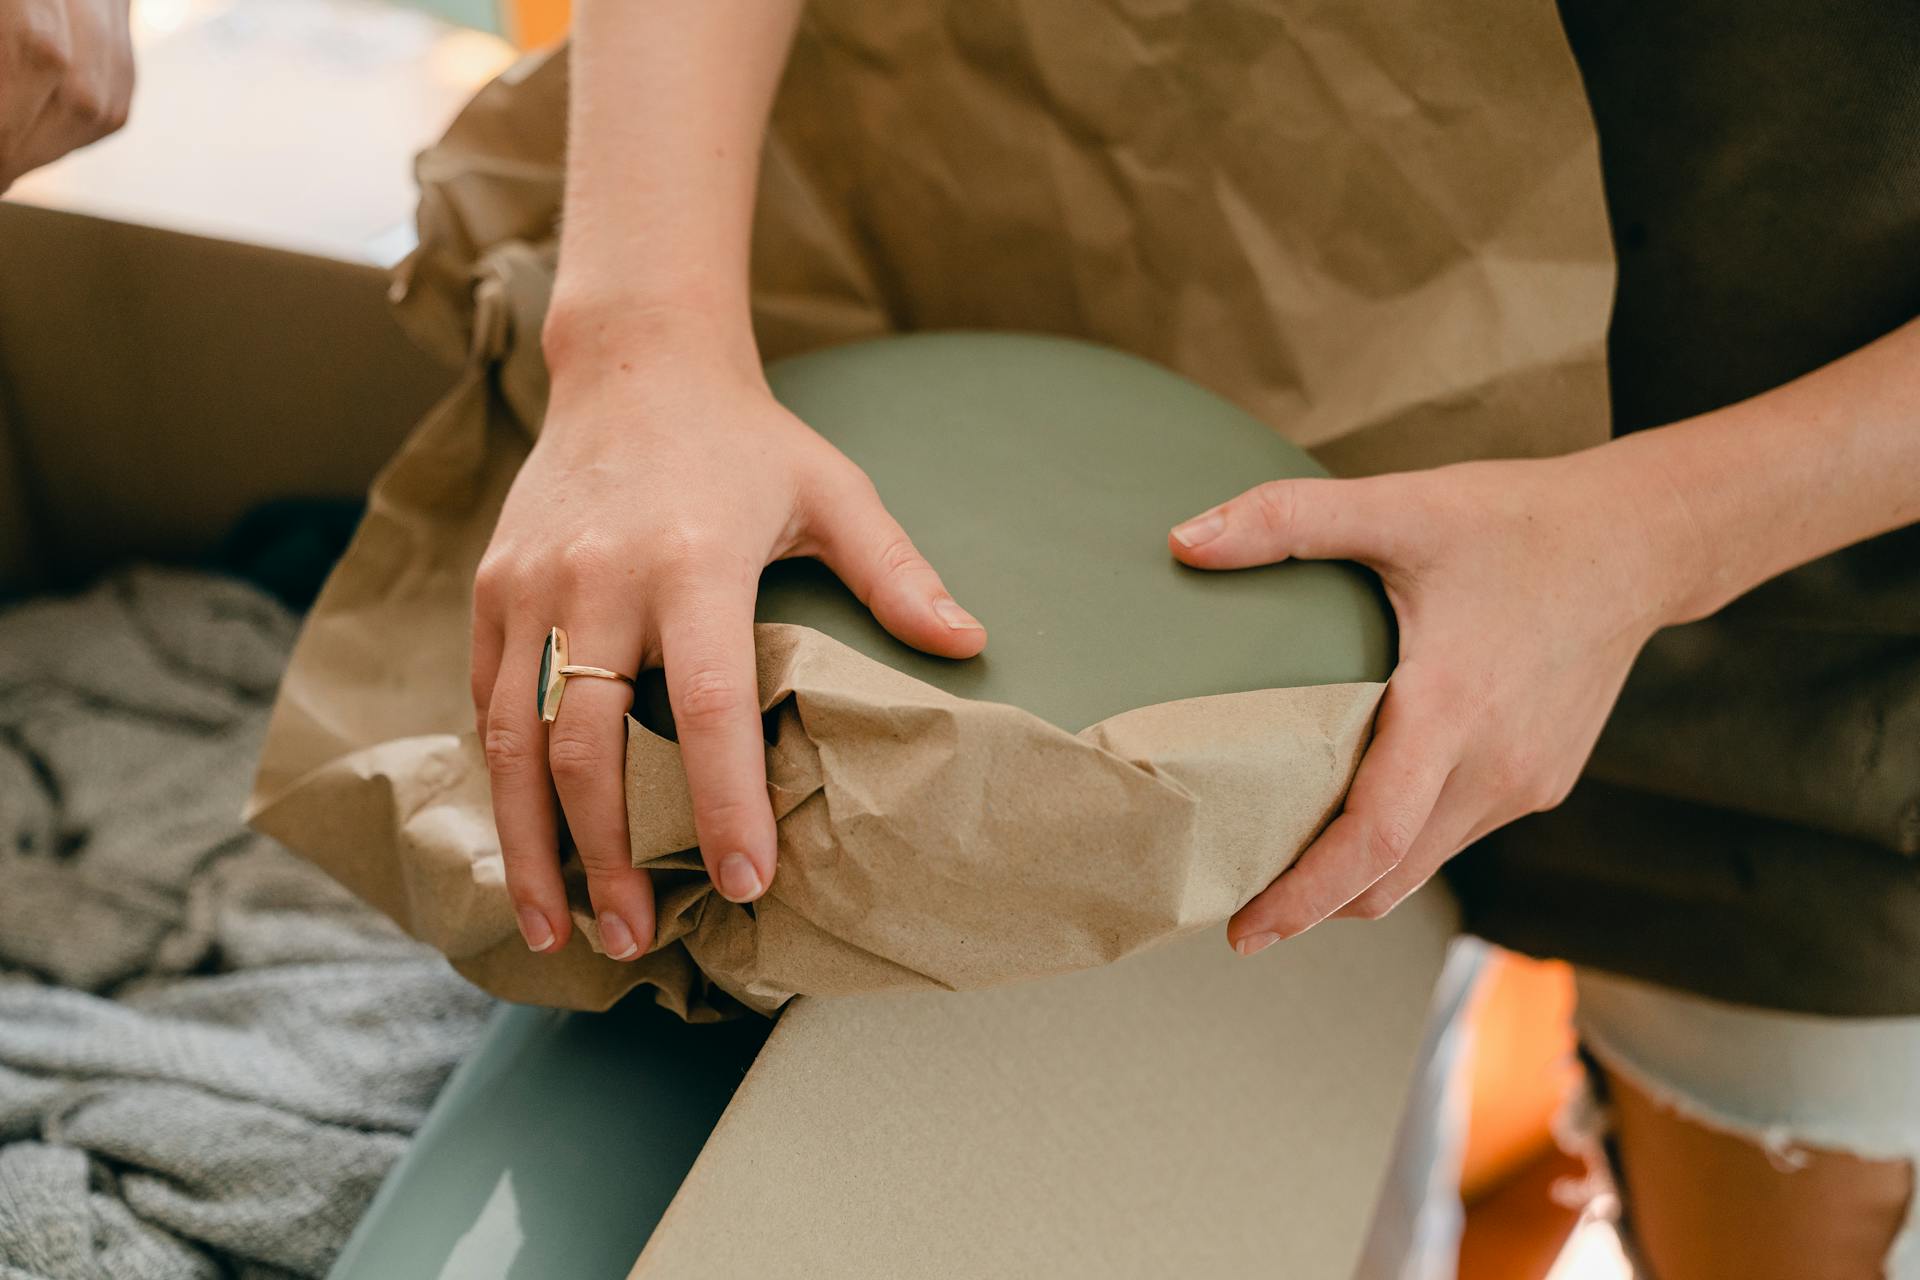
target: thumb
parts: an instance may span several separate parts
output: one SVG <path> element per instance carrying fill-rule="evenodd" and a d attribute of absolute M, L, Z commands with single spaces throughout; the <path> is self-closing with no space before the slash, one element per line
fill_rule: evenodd
<path fill-rule="evenodd" d="M 854 491 L 816 517 L 822 526 L 814 531 L 822 559 L 872 612 L 877 620 L 896 638 L 923 651 L 951 658 L 970 658 L 986 647 L 986 629 L 951 597 L 938 575 L 885 507 L 872 484 L 863 480 Z"/>
<path fill-rule="evenodd" d="M 1389 539 L 1397 523 L 1379 500 L 1377 479 L 1342 480 L 1311 478 L 1276 480 L 1261 484 L 1174 528 L 1169 535 L 1169 550 L 1183 563 L 1204 569 L 1234 569 L 1277 562 L 1286 559 L 1349 559 L 1373 564 L 1390 554 Z"/>

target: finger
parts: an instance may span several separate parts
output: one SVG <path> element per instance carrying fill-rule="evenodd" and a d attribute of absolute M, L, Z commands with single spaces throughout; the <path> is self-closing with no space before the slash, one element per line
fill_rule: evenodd
<path fill-rule="evenodd" d="M 470 692 L 475 711 L 477 735 L 483 743 L 486 738 L 486 721 L 498 679 L 504 640 L 502 628 L 497 618 L 476 596 L 472 625 L 470 657 Z"/>
<path fill-rule="evenodd" d="M 772 881 L 776 857 L 774 821 L 767 792 L 752 629 L 752 586 L 743 582 L 717 590 L 709 577 L 687 592 L 662 595 L 659 635 L 668 694 L 692 801 L 694 822 L 705 864 L 716 887 L 728 899 L 741 903 L 758 898 Z"/>
<path fill-rule="evenodd" d="M 571 930 L 559 863 L 554 798 L 535 693 L 544 633 L 525 622 L 509 627 L 487 711 L 484 742 L 495 820 L 501 843 L 506 880 L 517 923 L 528 946 L 538 953 L 564 947 Z"/>
<path fill-rule="evenodd" d="M 1398 866 L 1332 914 L 1335 919 L 1380 919 L 1426 883 L 1443 864 L 1494 825 L 1478 816 L 1485 808 L 1484 796 L 1464 781 L 1461 770 L 1456 770 L 1443 790 L 1428 821 L 1406 858 Z"/>
<path fill-rule="evenodd" d="M 1445 734 L 1436 731 L 1432 721 L 1411 714 L 1408 698 L 1397 698 L 1390 683 L 1373 740 L 1362 759 L 1342 811 L 1292 866 L 1233 916 L 1228 925 L 1228 940 L 1242 955 L 1251 955 L 1282 939 L 1300 934 L 1348 903 L 1402 863 L 1423 831 L 1458 757 Z"/>
<path fill-rule="evenodd" d="M 1178 560 L 1198 568 L 1217 569 L 1242 568 L 1292 558 L 1312 559 L 1335 558 L 1374 562 L 1392 555 L 1397 521 L 1394 508 L 1382 500 L 1383 479 L 1334 480 L 1313 478 L 1278 480 L 1259 485 L 1176 527 L 1169 535 L 1169 548 Z"/>
<path fill-rule="evenodd" d="M 818 537 L 821 545 L 820 557 L 873 613 L 876 619 L 895 637 L 923 651 L 954 658 L 973 657 L 986 646 L 986 629 L 951 597 L 936 572 L 889 513 L 871 484 L 862 481 L 858 490 L 825 514 Z"/>
<path fill-rule="evenodd" d="M 556 719 L 547 726 L 547 756 L 557 794 L 585 871 L 603 951 L 617 961 L 637 958 L 651 946 L 654 930 L 654 900 L 649 873 L 632 865 L 625 792 L 626 714 L 632 702 L 632 687 L 616 680 L 578 676 L 567 679 Z M 569 662 L 629 673 L 637 671 L 645 642 L 636 614 L 620 620 L 606 618 L 569 629 Z"/>

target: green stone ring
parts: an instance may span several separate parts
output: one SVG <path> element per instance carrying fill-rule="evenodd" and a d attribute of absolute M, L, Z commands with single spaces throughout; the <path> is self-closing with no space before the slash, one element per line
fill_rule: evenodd
<path fill-rule="evenodd" d="M 583 676 L 621 681 L 633 685 L 633 677 L 600 667 L 568 663 L 568 638 L 563 628 L 552 627 L 546 640 L 539 669 L 537 696 L 537 706 L 540 720 L 551 723 L 557 718 L 567 678 L 575 676 Z"/>

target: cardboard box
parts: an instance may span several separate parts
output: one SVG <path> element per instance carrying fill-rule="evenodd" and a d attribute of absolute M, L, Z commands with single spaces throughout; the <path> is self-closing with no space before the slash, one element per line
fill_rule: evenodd
<path fill-rule="evenodd" d="M 1247 963 L 1211 934 L 1060 980 L 982 992 L 797 1001 L 786 1010 L 673 1194 L 634 1269 L 635 1277 L 1161 1276 L 1219 1271 L 1331 1278 L 1353 1274 L 1421 1038 L 1430 990 L 1454 921 L 1446 899 L 1428 892 L 1377 924 L 1332 924 Z M 126 557 L 187 558 L 211 545 L 250 506 L 275 496 L 357 493 L 451 376 L 408 347 L 385 313 L 383 277 L 370 268 L 0 204 L 0 586 L 9 591 L 73 584 Z M 571 1229 L 563 1214 L 459 1274 L 574 1274 L 544 1268 Z M 586 1144 L 543 1174 L 585 1184 L 643 1177 L 654 1151 Z M 395 1225 L 458 1239 L 489 1218 L 518 1213 L 513 1193 L 469 1205 L 471 1223 Z M 607 1109 L 676 1107 L 671 1081 L 592 1100 Z"/>
<path fill-rule="evenodd" d="M 385 274 L 371 267 L 189 236 L 13 203 L 0 203 L 0 491 L 0 587 L 74 584 L 129 556 L 176 560 L 206 550 L 249 508 L 275 495 L 359 495 L 408 430 L 452 380 L 451 374 L 412 347 L 388 317 Z"/>

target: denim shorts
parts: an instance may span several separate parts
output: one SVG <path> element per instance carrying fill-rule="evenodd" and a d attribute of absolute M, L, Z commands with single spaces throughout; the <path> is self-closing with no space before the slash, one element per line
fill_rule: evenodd
<path fill-rule="evenodd" d="M 1920 1017 L 1838 1017 L 1785 1013 L 1713 1000 L 1589 970 L 1576 974 L 1576 1025 L 1585 1053 L 1653 1099 L 1697 1124 L 1749 1139 L 1788 1169 L 1808 1149 L 1840 1151 L 1871 1160 L 1905 1160 L 1920 1168 Z M 1909 1199 L 1906 1224 L 1894 1241 L 1885 1267 L 1886 1280 L 1920 1280 L 1920 1194 Z M 1604 1132 L 1602 1112 L 1593 1108 L 1594 1137 Z"/>

